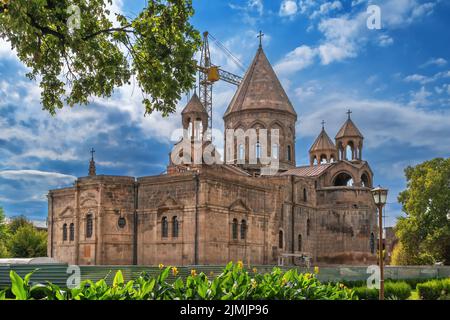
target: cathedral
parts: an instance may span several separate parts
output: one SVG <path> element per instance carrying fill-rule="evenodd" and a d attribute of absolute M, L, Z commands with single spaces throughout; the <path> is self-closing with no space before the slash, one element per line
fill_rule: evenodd
<path fill-rule="evenodd" d="M 167 171 L 160 175 L 140 177 L 97 175 L 93 156 L 90 164 L 88 176 L 78 178 L 72 187 L 48 191 L 48 255 L 58 261 L 82 265 L 220 265 L 239 260 L 252 265 L 295 264 L 314 263 L 315 265 L 366 264 L 376 261 L 376 208 L 371 193 L 373 174 L 368 162 L 363 159 L 363 135 L 352 120 L 350 111 L 333 141 L 326 132 L 324 125 L 309 151 L 310 162 L 302 166 L 296 166 L 296 129 L 297 114 L 260 45 L 250 66 L 223 116 L 225 130 L 235 129 L 262 131 L 276 129 L 278 133 L 276 142 L 271 142 L 271 134 L 265 152 L 279 164 L 273 174 L 263 174 L 266 164 L 258 160 L 260 151 L 256 151 L 257 162 L 246 162 L 255 147 L 248 138 L 239 142 L 234 136 L 225 135 L 224 162 L 212 163 L 184 161 L 188 155 L 176 143 L 169 157 Z M 208 113 L 195 93 L 182 112 L 182 125 L 192 146 L 204 135 L 208 126 Z M 200 139 L 200 150 L 210 148 L 214 156 L 218 155 L 211 141 Z"/>

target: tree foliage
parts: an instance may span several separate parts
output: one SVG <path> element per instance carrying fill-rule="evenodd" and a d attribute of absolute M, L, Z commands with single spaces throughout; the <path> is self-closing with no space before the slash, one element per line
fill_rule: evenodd
<path fill-rule="evenodd" d="M 191 0 L 151 0 L 136 17 L 131 18 L 117 13 L 113 21 L 109 20 L 111 0 L 0 0 L 0 37 L 9 41 L 17 53 L 18 58 L 31 70 L 27 75 L 30 79 L 39 80 L 42 91 L 41 97 L 43 108 L 53 114 L 66 103 L 71 107 L 78 104 L 87 104 L 91 96 L 110 97 L 115 88 L 131 82 L 133 77 L 143 93 L 143 102 L 147 114 L 157 109 L 165 115 L 174 111 L 181 94 L 191 88 L 195 80 L 196 63 L 193 56 L 200 46 L 200 35 L 189 22 L 194 12 Z"/>
<path fill-rule="evenodd" d="M 8 228 L 6 224 L 4 212 L 2 208 L 0 206 L 0 258 L 5 258 L 9 256 L 8 250 L 7 249 L 6 244 L 8 237 Z"/>
<path fill-rule="evenodd" d="M 34 226 L 30 225 L 25 225 L 18 228 L 15 234 L 13 234 L 9 240 L 8 245 L 12 257 L 21 258 L 42 257 L 47 256 L 47 234 L 45 231 L 37 230 Z"/>
<path fill-rule="evenodd" d="M 13 217 L 9 223 L 7 224 L 5 220 L 5 216 L 2 208 L 0 206 L 0 258 L 8 258 L 12 257 L 17 258 L 23 258 L 42 257 L 47 256 L 47 233 L 48 232 L 36 229 L 30 221 L 24 216 Z"/>
<path fill-rule="evenodd" d="M 8 230 L 10 234 L 15 234 L 19 228 L 23 227 L 24 226 L 33 226 L 33 225 L 24 215 L 21 215 L 13 217 L 8 225 Z"/>
<path fill-rule="evenodd" d="M 428 264 L 434 262 L 442 261 L 446 264 L 450 264 L 450 222 L 447 218 L 450 208 L 450 159 L 437 158 L 412 167 L 405 168 L 405 173 L 407 181 L 407 189 L 400 193 L 398 199 L 401 204 L 406 217 L 399 218 L 396 228 L 396 234 L 400 241 L 401 245 L 397 250 L 401 251 L 396 253 L 401 264 Z"/>

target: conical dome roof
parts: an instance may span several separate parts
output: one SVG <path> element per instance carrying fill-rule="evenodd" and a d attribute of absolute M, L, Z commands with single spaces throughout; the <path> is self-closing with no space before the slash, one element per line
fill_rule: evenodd
<path fill-rule="evenodd" d="M 260 46 L 251 65 L 247 71 L 242 82 L 239 87 L 225 113 L 224 117 L 234 112 L 247 110 L 268 109 L 290 113 L 296 117 L 297 115 L 288 97 L 275 73 L 262 48 Z"/>
<path fill-rule="evenodd" d="M 310 149 L 310 152 L 319 151 L 335 151 L 336 149 L 335 145 L 326 132 L 324 128 L 323 127 L 321 132 L 313 144 Z"/>
<path fill-rule="evenodd" d="M 353 122 L 349 117 L 347 120 L 337 133 L 335 138 L 337 139 L 345 137 L 358 137 L 363 138 L 363 136 L 359 130 Z"/>
<path fill-rule="evenodd" d="M 199 98 L 195 92 L 194 94 L 190 100 L 184 109 L 183 108 L 182 114 L 191 113 L 201 113 L 205 112 L 206 114 L 206 111 L 201 102 Z"/>

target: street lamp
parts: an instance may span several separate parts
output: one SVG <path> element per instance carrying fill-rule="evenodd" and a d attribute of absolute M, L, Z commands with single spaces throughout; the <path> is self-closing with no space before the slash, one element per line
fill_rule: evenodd
<path fill-rule="evenodd" d="M 382 210 L 385 204 L 387 199 L 388 189 L 383 188 L 379 186 L 371 190 L 373 195 L 374 201 L 378 209 L 379 221 L 379 256 L 380 278 L 380 283 L 379 300 L 384 300 L 384 281 L 383 248 L 383 236 L 382 219 L 383 215 L 382 214 Z"/>

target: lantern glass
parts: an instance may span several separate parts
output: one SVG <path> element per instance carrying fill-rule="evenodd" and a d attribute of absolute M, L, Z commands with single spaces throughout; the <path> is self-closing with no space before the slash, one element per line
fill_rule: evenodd
<path fill-rule="evenodd" d="M 379 186 L 379 187 L 376 188 L 372 190 L 373 198 L 374 196 L 374 201 L 376 205 L 385 205 L 387 200 L 387 198 L 388 190 Z"/>

